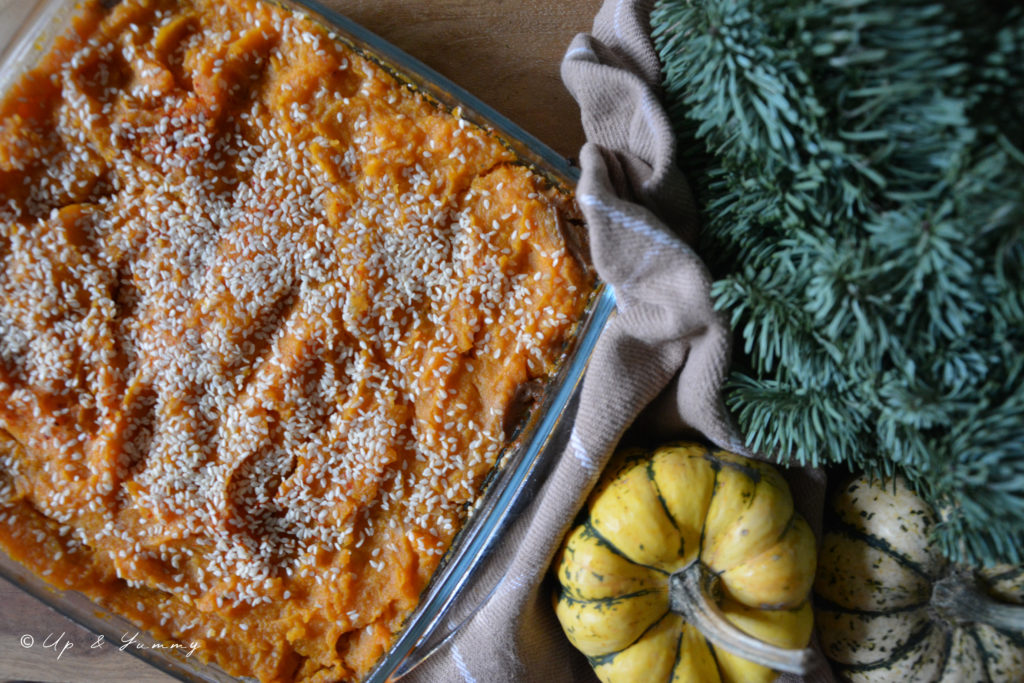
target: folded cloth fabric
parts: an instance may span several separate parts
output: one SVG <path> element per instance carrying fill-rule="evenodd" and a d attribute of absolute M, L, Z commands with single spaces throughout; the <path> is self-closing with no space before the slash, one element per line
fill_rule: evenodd
<path fill-rule="evenodd" d="M 588 225 L 592 256 L 598 273 L 614 290 L 618 309 L 595 348 L 579 397 L 574 423 L 563 453 L 538 494 L 512 527 L 461 606 L 482 604 L 438 651 L 409 674 L 410 681 L 506 681 L 594 681 L 590 667 L 566 640 L 554 615 L 547 571 L 557 547 L 626 429 L 646 410 L 648 424 L 678 436 L 682 429 L 694 430 L 723 448 L 746 453 L 720 397 L 729 359 L 729 330 L 711 304 L 709 272 L 688 244 L 697 232 L 696 211 L 686 182 L 674 164 L 674 135 L 659 98 L 660 66 L 649 36 L 650 0 L 606 0 L 595 20 L 592 34 L 576 36 L 563 59 L 562 78 L 579 104 L 587 139 L 580 155 L 581 177 L 576 194 Z M 798 471 L 790 478 L 805 515 L 812 523 L 819 520 L 823 481 L 818 472 Z M 832 680 L 825 671 L 808 680 Z"/>

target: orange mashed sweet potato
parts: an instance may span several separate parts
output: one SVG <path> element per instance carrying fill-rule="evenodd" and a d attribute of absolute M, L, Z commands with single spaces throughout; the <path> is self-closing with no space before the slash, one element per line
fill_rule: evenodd
<path fill-rule="evenodd" d="M 0 547 L 57 586 L 81 591 L 165 641 L 185 643 L 230 673 L 272 681 L 348 681 L 364 676 L 389 646 L 451 542 L 505 443 L 519 388 L 551 376 L 593 286 L 591 272 L 570 253 L 563 227 L 575 219 L 572 201 L 530 171 L 493 135 L 443 110 L 343 44 L 313 20 L 255 0 L 129 1 L 85 4 L 76 25 L 0 102 Z"/>

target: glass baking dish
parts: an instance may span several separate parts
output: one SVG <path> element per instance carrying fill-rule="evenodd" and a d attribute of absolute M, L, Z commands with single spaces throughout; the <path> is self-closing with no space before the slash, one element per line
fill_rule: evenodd
<path fill-rule="evenodd" d="M 503 451 L 471 513 L 395 641 L 366 680 L 376 682 L 399 678 L 430 654 L 452 631 L 442 632 L 441 625 L 503 533 L 538 486 L 559 450 L 557 440 L 571 421 L 569 410 L 594 346 L 615 305 L 611 288 L 598 281 L 583 319 L 579 321 L 562 366 L 525 417 L 516 437 Z M 309 0 L 274 1 L 278 4 L 306 14 L 329 28 L 333 35 L 439 105 L 457 113 L 463 119 L 495 132 L 520 160 L 561 189 L 572 192 L 579 175 L 568 161 L 479 99 L 389 43 L 335 11 Z M 66 0 L 42 0 L 36 3 L 7 3 L 0 28 L 0 93 L 5 92 L 25 70 L 31 68 L 71 23 L 77 4 Z M 138 629 L 77 592 L 57 590 L 0 552 L 0 576 L 111 642 L 116 642 L 127 632 Z M 139 641 L 156 647 L 128 648 L 132 654 L 180 680 L 199 681 L 235 680 L 216 667 L 182 655 L 180 651 L 164 648 L 141 633 Z M 583 241 L 582 226 L 574 226 Z"/>

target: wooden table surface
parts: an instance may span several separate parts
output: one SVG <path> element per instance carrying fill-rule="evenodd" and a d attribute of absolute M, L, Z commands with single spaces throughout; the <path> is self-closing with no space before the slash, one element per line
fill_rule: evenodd
<path fill-rule="evenodd" d="M 576 106 L 560 81 L 559 62 L 574 34 L 589 30 L 601 0 L 322 0 L 416 57 L 476 95 L 566 157 L 575 157 L 584 139 Z M 0 579 L 0 683 L 12 681 L 134 683 L 166 682 L 172 680 L 112 644 L 91 649 L 96 637 Z M 8 24 L 25 13 L 27 0 L 0 0 L 0 23 Z M 5 37 L 0 26 L 0 46 Z"/>

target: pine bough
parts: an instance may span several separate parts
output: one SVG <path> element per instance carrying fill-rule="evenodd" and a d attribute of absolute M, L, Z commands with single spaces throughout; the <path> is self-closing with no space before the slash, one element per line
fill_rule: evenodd
<path fill-rule="evenodd" d="M 659 0 L 651 19 L 653 35 L 664 65 L 665 97 L 679 137 L 679 163 L 694 184 L 704 217 L 700 251 L 715 276 L 714 297 L 737 333 L 734 365 L 726 397 L 753 449 L 778 452 L 804 465 L 839 463 L 877 475 L 903 473 L 930 503 L 948 512 L 936 538 L 949 558 L 974 562 L 1024 562 L 1024 29 L 1024 9 L 1014 2 L 827 0 Z"/>

